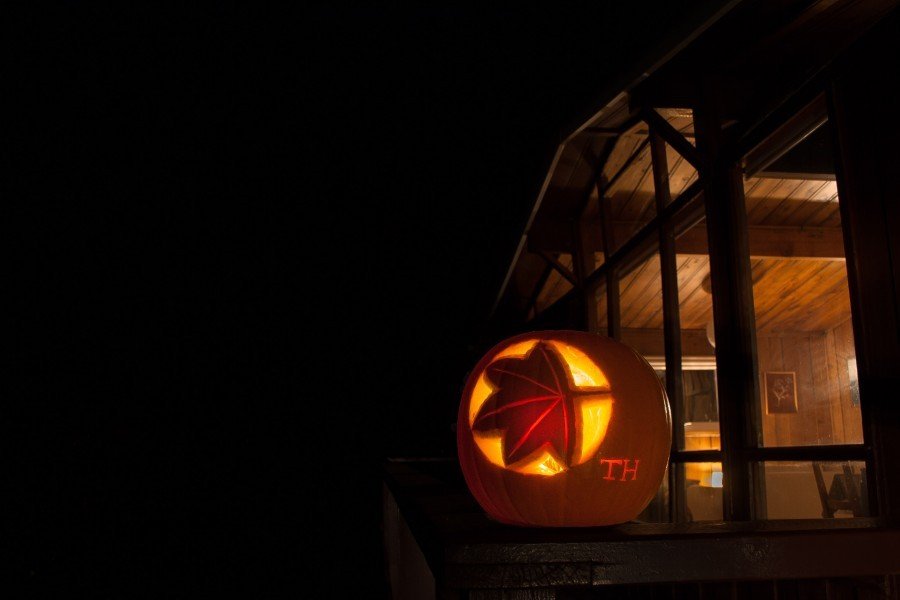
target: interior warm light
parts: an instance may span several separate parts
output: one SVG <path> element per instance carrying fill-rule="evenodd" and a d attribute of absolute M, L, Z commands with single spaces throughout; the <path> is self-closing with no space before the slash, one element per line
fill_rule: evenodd
<path fill-rule="evenodd" d="M 517 464 L 511 466 L 512 470 L 525 474 L 529 474 L 549 476 L 554 475 L 565 470 L 564 465 L 555 457 L 545 450 L 541 450 L 535 454 L 533 459 L 527 459 Z"/>
<path fill-rule="evenodd" d="M 723 479 L 722 472 L 722 464 L 718 462 L 710 462 L 706 463 L 686 463 L 685 468 L 685 475 L 686 479 L 695 481 L 701 487 L 721 488 Z"/>
<path fill-rule="evenodd" d="M 542 448 L 527 458 L 509 467 L 511 470 L 527 475 L 555 475 L 566 470 L 566 466 L 546 450 Z"/>
<path fill-rule="evenodd" d="M 474 432 L 474 438 L 477 445 L 489 462 L 500 467 L 506 467 L 514 471 L 524 474 L 530 474 L 548 476 L 554 475 L 565 470 L 565 466 L 554 456 L 543 448 L 518 463 L 508 466 L 504 464 L 503 453 L 502 434 L 486 435 L 479 432 Z"/>
<path fill-rule="evenodd" d="M 688 422 L 684 424 L 685 433 L 684 444 L 684 450 L 716 450 L 721 448 L 719 429 L 719 423 L 716 421 L 708 422 Z"/>
<path fill-rule="evenodd" d="M 610 395 L 587 396 L 578 400 L 578 412 L 580 419 L 580 426 L 578 430 L 581 438 L 579 446 L 580 450 L 576 463 L 582 464 L 591 458 L 597 451 L 605 436 L 611 417 L 613 401 Z"/>
<path fill-rule="evenodd" d="M 548 342 L 561 356 L 566 363 L 573 379 L 574 386 L 578 388 L 596 388 L 609 390 L 609 383 L 604 373 L 591 359 L 580 350 L 570 345 L 552 340 Z"/>

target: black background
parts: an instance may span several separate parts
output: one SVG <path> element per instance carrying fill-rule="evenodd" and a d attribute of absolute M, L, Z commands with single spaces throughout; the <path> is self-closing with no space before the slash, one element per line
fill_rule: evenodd
<path fill-rule="evenodd" d="M 6 84 L 22 94 L 4 137 L 11 259 L 28 277 L 6 291 L 17 306 L 12 332 L 22 341 L 9 364 L 20 382 L 9 391 L 15 407 L 9 512 L 21 532 L 8 557 L 30 589 L 114 597 L 171 597 L 209 591 L 241 597 L 384 594 L 379 531 L 379 465 L 385 456 L 453 456 L 456 402 L 467 371 L 485 348 L 484 324 L 556 146 L 629 62 L 676 19 L 686 2 L 654 7 L 600 1 L 589 9 L 369 7 L 271 9 L 237 3 L 194 4 L 190 10 L 64 2 L 5 19 L 19 34 L 5 43 L 14 68 Z"/>

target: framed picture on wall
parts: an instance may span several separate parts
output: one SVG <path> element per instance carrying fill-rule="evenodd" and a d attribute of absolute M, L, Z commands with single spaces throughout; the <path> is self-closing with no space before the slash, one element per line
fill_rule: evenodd
<path fill-rule="evenodd" d="M 767 414 L 789 414 L 798 412 L 796 378 L 796 372 L 764 372 L 766 410 Z"/>

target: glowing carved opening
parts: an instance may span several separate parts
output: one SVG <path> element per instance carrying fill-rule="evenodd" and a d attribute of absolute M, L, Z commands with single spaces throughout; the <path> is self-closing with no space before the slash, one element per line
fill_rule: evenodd
<path fill-rule="evenodd" d="M 472 391 L 469 407 L 469 420 L 470 426 L 474 423 L 475 417 L 485 402 L 495 390 L 492 387 L 488 382 L 485 373 L 481 373 Z"/>
<path fill-rule="evenodd" d="M 532 474 L 548 476 L 554 475 L 565 470 L 565 466 L 547 451 L 542 451 L 537 453 L 534 459 L 527 459 L 518 464 L 513 466 L 512 469 L 523 474 Z"/>
<path fill-rule="evenodd" d="M 489 462 L 497 466 L 505 467 L 503 459 L 502 434 L 491 435 L 487 435 L 477 432 L 473 432 L 476 444 Z"/>
<path fill-rule="evenodd" d="M 503 358 L 522 358 L 526 356 L 537 343 L 537 340 L 526 340 L 526 341 L 515 343 L 504 349 L 495 356 L 492 362 Z"/>
<path fill-rule="evenodd" d="M 554 475 L 565 470 L 565 466 L 559 459 L 543 448 L 524 459 L 512 465 L 505 465 L 503 459 L 502 434 L 488 435 L 473 431 L 476 444 L 489 462 L 497 466 L 506 468 L 524 474 L 530 474 L 548 476 Z"/>
<path fill-rule="evenodd" d="M 609 383 L 605 375 L 599 367 L 579 349 L 564 343 L 555 341 L 547 342 L 557 351 L 566 363 L 572 377 L 574 386 L 578 388 L 596 388 L 609 390 Z"/>
<path fill-rule="evenodd" d="M 582 464 L 592 457 L 597 451 L 605 436 L 611 416 L 613 400 L 607 394 L 595 396 L 586 396 L 578 400 L 578 412 L 580 419 L 580 425 L 576 430 L 580 434 L 579 453 L 575 464 Z"/>
<path fill-rule="evenodd" d="M 595 390 L 603 393 L 583 395 L 576 400 L 575 454 L 572 459 L 572 464 L 582 464 L 596 454 L 606 434 L 612 412 L 613 400 L 609 393 L 609 382 L 602 370 L 586 355 L 579 349 L 561 342 L 547 340 L 547 344 L 557 352 L 570 376 L 570 385 L 581 391 Z M 565 461 L 556 456 L 545 446 L 525 458 L 508 465 L 504 463 L 503 431 L 479 432 L 473 430 L 474 441 L 489 463 L 521 473 L 548 476 L 554 475 L 567 469 Z M 490 383 L 484 371 L 479 376 L 472 391 L 469 404 L 469 421 L 471 426 L 482 407 L 497 390 Z M 490 363 L 506 358 L 526 358 L 538 343 L 538 340 L 527 340 L 510 345 L 499 352 Z"/>

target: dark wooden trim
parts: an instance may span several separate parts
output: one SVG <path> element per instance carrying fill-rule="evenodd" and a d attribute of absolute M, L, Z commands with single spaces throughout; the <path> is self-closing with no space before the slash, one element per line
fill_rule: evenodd
<path fill-rule="evenodd" d="M 530 296 L 526 307 L 525 308 L 526 318 L 529 311 L 535 308 L 535 316 L 537 315 L 536 304 L 542 290 L 551 273 L 554 269 L 551 264 L 547 263 L 538 280 Z"/>
<path fill-rule="evenodd" d="M 748 460 L 758 461 L 834 461 L 865 460 L 871 453 L 869 449 L 862 445 L 824 445 L 822 446 L 766 447 L 748 448 L 745 453 Z"/>
<path fill-rule="evenodd" d="M 604 255 L 604 262 L 608 262 L 615 250 L 616 237 L 615 228 L 612 220 L 610 203 L 610 199 L 601 195 L 598 197 L 601 232 L 601 249 Z M 602 187 L 598 184 L 598 192 Z"/>
<path fill-rule="evenodd" d="M 729 159 L 743 161 L 744 156 L 760 146 L 781 127 L 795 116 L 817 100 L 827 86 L 830 75 L 829 71 L 823 68 L 806 79 L 777 102 L 773 103 L 774 108 L 768 107 L 751 120 L 745 119 L 749 124 L 734 133 L 735 143 L 729 153 Z"/>
<path fill-rule="evenodd" d="M 537 251 L 536 253 L 551 267 L 567 280 L 574 285 L 578 285 L 578 281 L 574 273 L 559 262 L 555 257 L 548 253 L 543 251 Z"/>
<path fill-rule="evenodd" d="M 671 406 L 673 434 L 672 439 L 672 454 L 673 458 L 684 445 L 684 428 L 681 421 L 684 410 L 680 313 L 679 306 L 676 256 L 674 231 L 670 221 L 664 221 L 659 228 L 659 249 L 663 311 L 664 352 L 666 367 L 666 390 Z M 662 214 L 671 201 L 665 141 L 652 125 L 649 133 L 654 190 L 657 214 Z M 684 521 L 687 506 L 685 492 L 683 468 L 674 467 L 671 471 L 669 496 L 670 500 L 670 517 L 675 521 Z"/>
<path fill-rule="evenodd" d="M 607 320 L 608 336 L 616 340 L 621 340 L 621 315 L 620 300 L 619 279 L 617 269 L 609 267 L 606 271 L 607 314 Z M 591 289 L 588 285 L 586 289 Z"/>
<path fill-rule="evenodd" d="M 779 126 L 768 136 L 754 148 L 747 152 L 744 159 L 746 177 L 756 176 L 798 144 L 827 121 L 827 111 L 824 95 L 819 94 L 808 104 Z M 792 178 L 799 178 L 796 174 Z"/>
<path fill-rule="evenodd" d="M 761 179 L 796 179 L 820 181 L 836 181 L 835 174 L 829 173 L 797 172 L 798 171 L 787 172 L 771 171 L 763 170 L 755 173 L 752 176 Z M 747 174 L 748 178 L 752 175 Z"/>
<path fill-rule="evenodd" d="M 592 299 L 595 294 L 595 290 L 587 288 L 583 285 L 586 278 L 593 270 L 594 257 L 588 241 L 585 229 L 587 225 L 580 216 L 583 210 L 579 212 L 579 217 L 572 225 L 573 239 L 575 244 L 572 256 L 576 286 L 579 292 L 579 300 L 581 304 L 580 311 L 582 323 L 580 323 L 581 327 L 587 331 L 596 331 L 598 327 L 596 304 Z"/>
<path fill-rule="evenodd" d="M 586 127 L 580 132 L 583 134 L 596 137 L 602 137 L 617 138 L 623 133 L 621 129 L 617 128 L 591 127 Z"/>
<path fill-rule="evenodd" d="M 598 211 L 600 218 L 602 237 L 601 243 L 604 256 L 604 264 L 596 271 L 588 276 L 584 282 L 584 290 L 594 290 L 597 286 L 591 280 L 598 281 L 598 272 L 602 270 L 606 285 L 607 335 L 616 340 L 621 340 L 621 318 L 618 273 L 610 261 L 615 251 L 616 243 L 612 219 L 610 200 L 603 193 L 606 188 L 602 181 L 602 167 L 598 172 L 595 179 L 598 196 Z"/>
<path fill-rule="evenodd" d="M 673 430 L 673 452 L 684 448 L 684 430 L 680 423 L 683 412 L 683 395 L 681 333 L 675 241 L 671 223 L 663 222 L 659 229 L 659 248 L 663 311 L 663 323 L 666 370 L 666 391 L 672 406 Z M 650 141 L 653 176 L 657 213 L 661 214 L 671 201 L 665 142 L 655 129 L 651 128 Z"/>
<path fill-rule="evenodd" d="M 603 137 L 618 137 L 626 133 L 641 121 L 640 116 L 638 112 L 633 112 L 617 127 L 611 127 L 589 126 L 581 130 L 581 133 L 585 133 L 591 135 Z"/>
<path fill-rule="evenodd" d="M 569 585 L 587 585 L 600 586 L 614 584 L 668 582 L 830 578 L 844 576 L 882 575 L 900 570 L 900 554 L 895 551 L 900 539 L 898 530 L 871 530 L 855 528 L 835 532 L 819 531 L 786 531 L 777 535 L 729 534 L 720 526 L 718 535 L 665 538 L 644 537 L 617 543 L 602 542 L 574 544 L 550 543 L 545 545 L 513 543 L 500 548 L 496 545 L 459 545 L 449 549 L 444 573 L 448 587 L 469 588 L 483 586 L 488 582 L 501 582 L 510 587 L 541 587 L 554 580 L 547 575 L 554 573 Z M 527 567 L 545 562 L 555 563 L 552 571 Z M 560 564 L 559 556 L 568 556 L 567 561 Z M 831 519 L 822 522 L 843 521 Z"/>
<path fill-rule="evenodd" d="M 663 117 L 655 110 L 651 108 L 646 108 L 641 113 L 642 118 L 647 122 L 652 131 L 656 131 L 675 151 L 691 164 L 694 168 L 699 169 L 700 162 L 700 158 L 696 148 L 677 130 Z"/>
<path fill-rule="evenodd" d="M 897 434 L 900 412 L 896 391 L 900 388 L 900 224 L 900 182 L 896 171 L 900 156 L 900 125 L 896 118 L 896 107 L 900 101 L 896 42 L 900 26 L 900 13 L 896 12 L 886 21 L 879 34 L 858 48 L 851 60 L 840 66 L 828 95 L 829 116 L 835 141 L 835 164 L 847 261 L 852 317 L 858 366 L 864 439 L 873 449 L 870 484 L 877 483 L 870 491 L 869 499 L 877 514 L 900 523 L 900 438 Z"/>
<path fill-rule="evenodd" d="M 683 463 L 700 462 L 722 462 L 722 452 L 719 450 L 704 450 L 682 451 L 673 451 L 670 458 L 670 462 L 679 464 Z"/>
<path fill-rule="evenodd" d="M 753 508 L 750 469 L 745 452 L 752 436 L 753 412 L 758 406 L 759 393 L 757 375 L 756 332 L 743 180 L 739 162 L 729 159 L 717 94 L 718 82 L 706 81 L 703 87 L 703 102 L 693 111 L 698 148 L 702 161 L 700 173 L 704 187 L 716 345 L 717 377 L 724 473 L 724 516 L 726 520 L 747 520 L 753 518 Z"/>

